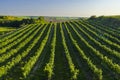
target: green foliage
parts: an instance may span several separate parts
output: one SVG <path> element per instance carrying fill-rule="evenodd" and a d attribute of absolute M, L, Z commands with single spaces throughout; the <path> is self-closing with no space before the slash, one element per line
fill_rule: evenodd
<path fill-rule="evenodd" d="M 79 70 L 75 68 L 75 66 L 72 61 L 72 59 L 70 55 L 70 53 L 66 44 L 66 43 L 63 30 L 62 28 L 62 24 L 60 24 L 61 32 L 62 37 L 63 41 L 62 39 L 64 48 L 66 54 L 67 60 L 68 58 L 68 63 L 70 68 L 71 76 L 71 80 L 77 80 L 77 77 L 79 73 Z M 66 25 L 65 24 L 65 26 L 66 26 Z"/>
<path fill-rule="evenodd" d="M 54 62 L 55 54 L 56 40 L 56 24 L 54 24 L 54 33 L 51 45 L 51 52 L 49 61 L 46 65 L 44 69 L 44 72 L 46 72 L 48 79 L 51 80 L 52 78 L 53 73 L 54 74 L 53 70 L 54 66 Z"/>
<path fill-rule="evenodd" d="M 31 57 L 27 63 L 22 67 L 21 68 L 23 75 L 23 76 L 25 79 L 30 72 L 33 67 L 41 54 L 47 42 L 51 28 L 52 27 L 50 27 L 46 37 L 42 40 L 42 42 L 39 47 L 35 53 L 35 55 Z M 42 33 L 41 34 L 44 32 L 45 28 L 44 26 L 44 29 Z M 39 29 L 38 30 L 39 32 Z"/>
<path fill-rule="evenodd" d="M 67 25 L 66 24 L 66 28 L 69 34 L 72 41 L 73 41 L 73 43 L 77 49 L 84 60 L 86 61 L 90 68 L 92 70 L 96 77 L 96 79 L 101 80 L 102 80 L 102 70 L 97 68 L 96 65 L 94 65 L 90 59 L 89 60 L 89 56 L 88 58 L 83 51 L 79 46 L 77 42 L 74 42 L 75 40 L 72 36 L 72 35 L 68 28 L 67 29 Z M 82 37 L 74 28 L 71 24 L 69 24 L 73 29 L 75 33 L 76 31 L 76 33 L 79 37 L 81 40 L 85 42 L 86 46 L 89 46 L 91 49 L 91 46 L 86 42 L 84 38 L 82 38 Z M 96 51 L 94 48 L 91 50 L 95 50 Z"/>
<path fill-rule="evenodd" d="M 110 26 L 115 27 L 119 27 L 120 25 L 120 16 L 103 16 L 95 17 L 97 16 L 92 16 L 87 20 L 90 21 L 88 20 L 98 22 L 102 24 L 107 26 L 108 28 Z"/>
<path fill-rule="evenodd" d="M 4 35 L 6 33 L 16 30 L 16 28 L 10 27 L 0 27 L 0 35 Z"/>
<path fill-rule="evenodd" d="M 96 15 L 94 15 L 89 18 L 91 20 L 95 20 L 97 18 Z"/>
<path fill-rule="evenodd" d="M 34 18 L 25 18 L 21 17 L 7 16 L 0 16 L 0 26 L 4 26 L 13 27 L 21 27 L 21 25 L 26 24 L 32 24 L 35 23 L 33 24 L 38 23 L 40 24 L 41 22 L 42 24 L 47 23 L 44 18 L 44 17 L 41 16 L 36 19 Z"/>
<path fill-rule="evenodd" d="M 64 74 L 61 72 L 66 72 L 66 75 L 63 75 L 60 79 L 75 80 L 85 80 L 90 78 L 92 80 L 119 80 L 120 78 L 120 67 L 119 63 L 120 55 L 120 39 L 119 41 L 120 36 L 120 32 L 118 28 L 111 27 L 111 26 L 107 27 L 99 22 L 92 20 L 88 21 L 80 19 L 82 20 L 78 21 L 74 21 L 70 22 L 59 23 L 60 25 L 55 24 L 57 23 L 43 24 L 30 24 L 24 25 L 20 28 L 15 30 L 15 31 L 5 35 L 1 36 L 0 37 L 0 80 L 33 80 L 31 79 L 40 80 L 52 80 L 56 79 L 56 75 L 55 73 Z M 50 53 L 50 55 L 44 55 L 44 51 L 47 49 L 46 45 L 50 45 L 48 53 Z M 62 63 L 65 65 L 60 65 L 56 63 L 56 54 L 58 58 L 59 57 L 58 61 Z M 58 65 L 60 70 L 56 69 L 56 64 Z M 56 44 L 58 39 L 59 41 L 58 43 L 63 44 L 61 45 Z M 56 50 L 57 49 L 60 53 L 60 57 L 58 54 Z M 41 20 L 44 18 L 42 17 L 38 18 L 36 18 Z M 60 48 L 58 46 L 64 47 L 62 49 L 58 49 Z M 99 18 L 103 19 L 103 15 Z M 60 71 L 64 68 L 65 71 Z M 60 75 L 57 75 L 58 80 Z M 31 19 L 32 22 L 35 19 Z M 48 43 L 48 40 L 52 40 L 50 41 Z M 33 51 L 32 52 L 33 49 L 37 49 Z M 27 20 L 25 20 L 28 24 Z M 40 60 L 40 63 L 36 63 L 39 62 Z M 58 38 L 61 37 L 60 39 Z M 62 58 L 63 60 L 60 59 Z M 62 61 L 65 60 L 64 62 Z"/>

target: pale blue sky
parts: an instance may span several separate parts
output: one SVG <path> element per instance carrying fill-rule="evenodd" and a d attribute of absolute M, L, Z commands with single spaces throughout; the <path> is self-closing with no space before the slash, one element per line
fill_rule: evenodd
<path fill-rule="evenodd" d="M 80 16 L 78 17 L 82 16 L 86 16 L 97 15 L 97 16 L 102 15 L 120 15 L 120 0 L 0 0 L 0 15 L 23 15 L 40 16 L 74 16 L 72 17 Z"/>

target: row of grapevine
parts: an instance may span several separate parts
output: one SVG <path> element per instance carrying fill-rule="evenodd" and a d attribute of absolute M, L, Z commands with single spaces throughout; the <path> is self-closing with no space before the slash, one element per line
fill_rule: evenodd
<path fill-rule="evenodd" d="M 114 33 L 112 29 L 112 31 L 104 29 L 107 27 L 103 27 L 98 25 L 93 26 L 90 24 L 86 22 L 87 23 L 83 22 L 95 31 L 99 33 L 101 35 L 111 40 L 116 43 L 120 44 L 120 40 L 116 37 L 113 35 L 111 35 L 113 32 Z M 95 26 L 96 26 L 96 27 L 95 28 Z M 116 34 L 117 34 L 117 33 L 116 32 Z M 111 33 L 111 32 L 112 32 L 112 33 Z"/>
<path fill-rule="evenodd" d="M 91 21 L 93 22 L 89 21 L 91 22 L 88 21 L 86 22 L 92 25 L 95 27 L 99 27 L 98 28 L 103 30 L 104 31 L 109 33 L 113 35 L 119 36 L 120 31 L 117 29 L 117 28 L 104 25 L 98 22 L 95 22 Z M 93 24 L 91 24 L 91 23 L 92 23 Z"/>
<path fill-rule="evenodd" d="M 51 25 L 48 32 L 47 33 L 46 37 L 43 39 L 39 47 L 35 53 L 33 57 L 31 57 L 27 63 L 22 67 L 21 68 L 24 78 L 25 76 L 25 79 L 30 72 L 33 67 L 41 54 L 41 53 L 43 50 L 46 44 L 49 37 L 49 34 L 51 30 L 52 24 Z"/>
<path fill-rule="evenodd" d="M 105 44 L 109 44 L 110 46 L 111 47 L 115 49 L 120 50 L 120 45 L 115 42 L 112 42 L 112 41 L 108 39 L 103 36 L 98 35 L 100 34 L 96 34 L 97 38 L 101 39 L 103 43 L 104 41 Z M 86 23 L 86 25 L 88 25 L 89 27 L 93 27 L 91 26 Z M 94 32 L 95 34 L 95 31 L 93 31 Z M 97 33 L 98 33 L 98 31 L 96 32 Z M 105 30 L 105 29 L 104 28 L 104 30 Z M 92 30 L 91 29 L 91 31 L 92 31 Z M 104 33 L 103 32 L 103 34 L 104 34 Z M 119 40 L 118 39 L 118 41 L 119 41 Z"/>
<path fill-rule="evenodd" d="M 92 25 L 90 22 L 86 22 L 84 23 L 88 23 L 101 30 L 108 33 L 108 34 L 112 34 L 111 35 L 116 37 L 116 38 L 120 39 L 120 38 L 119 35 L 120 37 L 119 30 L 115 29 L 117 30 L 117 32 L 113 30 L 108 27 L 101 24 L 97 22 L 92 22 Z"/>
<path fill-rule="evenodd" d="M 0 48 L 2 48 L 10 43 L 12 43 L 12 42 L 17 40 L 15 39 L 17 39 L 28 32 L 29 31 L 35 26 L 29 26 L 31 27 L 27 29 L 25 30 L 24 30 L 20 33 L 14 37 L 10 39 L 8 39 L 8 40 L 1 43 Z"/>
<path fill-rule="evenodd" d="M 21 37 L 22 38 L 18 39 L 10 44 L 9 44 L 6 46 L 1 48 L 0 50 L 0 54 L 4 53 L 5 52 L 11 48 L 13 46 L 19 43 L 30 35 L 31 35 L 33 31 L 34 31 L 39 27 L 33 27 L 33 29 L 31 30 L 29 30 L 29 32 Z"/>
<path fill-rule="evenodd" d="M 0 37 L 0 80 L 33 80 L 31 79 L 40 80 L 38 79 L 45 80 L 43 79 L 52 80 L 86 80 L 86 79 L 93 80 L 119 80 L 120 76 L 120 60 L 119 62 L 120 56 L 120 50 L 119 30 L 116 29 L 118 28 L 107 27 L 97 22 L 88 22 L 84 20 L 76 21 L 78 20 L 74 21 L 64 22 L 59 23 L 37 24 L 31 24 L 14 31 L 8 34 L 4 35 Z"/>
<path fill-rule="evenodd" d="M 8 70 L 10 70 L 14 65 L 15 67 L 15 64 L 19 63 L 19 62 L 23 57 L 27 55 L 26 51 L 27 53 L 29 49 L 29 46 L 28 49 L 21 54 L 21 55 L 19 54 L 15 57 L 14 57 L 4 65 L 0 67 L 0 77 L 1 77 L 6 74 L 7 74 Z M 11 53 L 7 53 L 6 56 L 4 53 L 5 57 L 3 57 L 2 56 L 3 60 L 1 58 L 2 63 L 6 58 L 8 58 L 12 55 L 13 55 L 18 52 L 18 51 L 20 48 L 25 46 L 37 33 L 42 27 L 37 27 L 37 30 L 34 32 L 33 32 L 31 36 L 30 36 L 24 41 L 20 44 L 18 46 L 16 49 L 11 50 Z M 32 30 L 28 33 L 28 34 L 32 32 Z M 35 29 L 36 29 L 36 28 L 35 27 Z M 33 30 L 34 30 L 34 29 L 33 28 Z M 27 34 L 26 33 L 26 35 L 27 35 Z"/>
<path fill-rule="evenodd" d="M 12 38 L 23 31 L 24 30 L 28 29 L 31 25 L 32 27 L 32 24 L 28 25 L 23 26 L 25 27 L 20 28 L 6 36 L 2 37 L 0 37 L 1 39 L 0 38 L 0 43 L 11 38 Z"/>
<path fill-rule="evenodd" d="M 54 74 L 53 70 L 54 66 L 54 62 L 55 54 L 56 40 L 56 25 L 58 24 L 54 24 L 54 33 L 51 44 L 51 50 L 50 54 L 51 52 L 50 57 L 48 64 L 47 62 L 46 65 L 44 69 L 45 73 L 46 72 L 48 79 L 51 79 L 53 74 Z"/>
<path fill-rule="evenodd" d="M 115 57 L 116 57 L 120 58 L 120 56 L 119 52 L 114 50 L 110 48 L 105 45 L 102 44 L 98 41 L 94 39 L 94 37 L 87 36 L 90 37 L 91 40 L 93 41 L 99 46 L 110 54 L 115 55 Z M 92 30 L 88 28 L 88 27 L 84 25 L 79 23 L 79 25 L 83 25 L 81 26 L 83 27 L 87 30 L 94 34 L 94 35 L 98 34 L 96 33 Z M 85 31 L 83 30 L 82 30 L 83 32 Z M 79 29 L 81 30 L 80 27 Z M 86 32 L 85 34 L 87 34 Z M 98 38 L 98 35 L 97 36 Z"/>
<path fill-rule="evenodd" d="M 96 53 L 94 54 L 100 57 L 98 58 L 101 58 L 102 62 L 103 61 L 108 65 L 109 65 L 110 68 L 117 73 L 120 74 L 120 66 L 118 64 L 114 63 L 113 62 L 113 61 L 106 56 L 105 56 L 101 53 L 98 51 L 93 47 L 86 42 L 88 41 L 84 41 L 84 38 L 83 40 L 89 48 L 92 48 L 90 49 L 94 51 L 92 52 Z M 72 26 L 72 25 L 71 24 L 71 26 Z M 77 25 L 77 27 L 78 27 L 78 26 Z M 78 33 L 78 35 L 79 35 L 79 34 Z M 82 38 L 82 37 L 81 36 L 81 38 Z M 92 38 L 92 37 L 91 36 L 91 38 Z"/>
<path fill-rule="evenodd" d="M 24 42 L 21 43 L 14 49 L 12 49 L 8 52 L 5 54 L 1 55 L 0 59 L 0 63 L 5 61 L 5 60 L 9 58 L 13 55 L 14 55 L 23 47 L 34 37 L 35 33 L 34 35 L 32 35 L 24 41 L 25 43 L 26 41 L 26 44 L 22 44 Z M 21 38 L 19 39 L 17 39 L 19 40 L 14 43 L 12 43 L 13 45 L 9 45 L 6 47 L 2 49 L 6 49 L 10 46 L 11 47 L 16 43 L 16 44 L 21 40 L 31 33 L 33 33 L 31 32 L 35 29 L 32 30 Z M 39 29 L 35 32 L 37 33 L 39 30 Z M 40 28 L 42 28 L 41 26 Z"/>
<path fill-rule="evenodd" d="M 73 38 L 71 33 L 67 27 L 66 23 L 65 25 L 65 29 L 66 28 L 72 41 L 74 45 L 77 49 L 84 60 L 86 61 L 90 68 L 93 72 L 98 80 L 102 80 L 102 70 L 97 68 L 96 65 L 94 65 L 90 59 L 88 59 L 90 58 L 86 56 L 83 51 L 79 46 L 77 43 L 77 41 Z"/>
<path fill-rule="evenodd" d="M 71 75 L 72 73 L 71 78 L 72 80 L 76 80 L 79 73 L 79 70 L 75 68 L 75 66 L 70 55 L 70 53 L 66 44 L 66 43 L 63 30 L 62 28 L 62 24 L 60 24 L 61 32 L 63 45 L 64 47 L 65 54 L 67 58 L 70 69 Z"/>

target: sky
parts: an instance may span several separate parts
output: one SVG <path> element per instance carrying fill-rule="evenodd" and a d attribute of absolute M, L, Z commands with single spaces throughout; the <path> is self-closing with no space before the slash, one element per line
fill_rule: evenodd
<path fill-rule="evenodd" d="M 75 17 L 86 17 L 94 15 L 98 16 L 105 15 L 120 15 L 120 0 L 0 0 L 0 15 L 7 15 L 24 16 L 58 16 Z"/>

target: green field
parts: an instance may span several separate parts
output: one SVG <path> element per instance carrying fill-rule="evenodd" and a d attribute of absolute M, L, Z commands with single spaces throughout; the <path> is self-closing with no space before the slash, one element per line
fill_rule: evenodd
<path fill-rule="evenodd" d="M 25 26 L 27 27 L 22 27 L 7 35 L 0 37 L 0 80 L 120 80 L 120 32 L 118 28 L 104 25 L 98 22 L 92 21 L 83 20 L 80 20 L 76 21 L 60 22 L 55 23 L 41 24 L 29 24 Z M 12 30 L 14 29 L 0 28 L 0 30 Z"/>
<path fill-rule="evenodd" d="M 15 30 L 17 28 L 7 27 L 0 27 L 0 35 L 4 34 L 11 31 Z"/>

